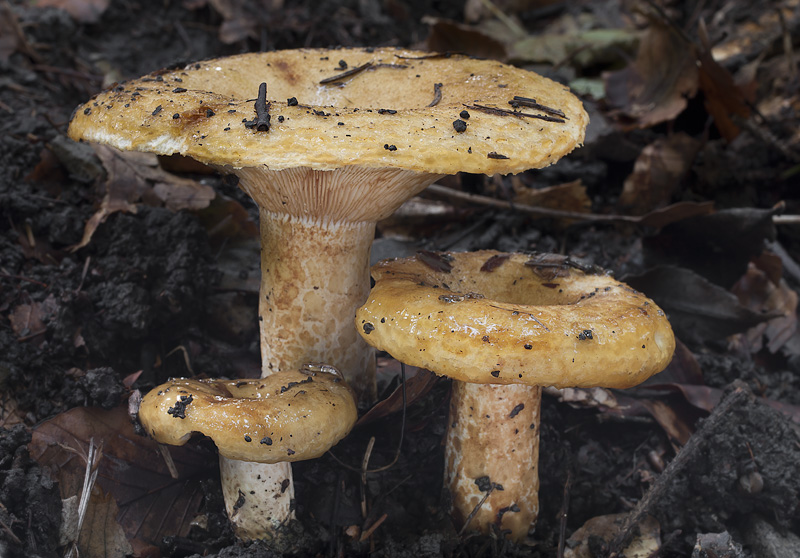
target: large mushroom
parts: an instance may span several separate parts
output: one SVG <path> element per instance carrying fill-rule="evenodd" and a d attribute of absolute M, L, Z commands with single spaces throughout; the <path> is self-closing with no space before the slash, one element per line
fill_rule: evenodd
<path fill-rule="evenodd" d="M 538 514 L 538 460 L 541 387 L 633 387 L 667 366 L 676 346 L 669 322 L 660 308 L 640 293 L 597 270 L 585 270 L 564 256 L 511 254 L 484 251 L 383 261 L 371 269 L 376 282 L 365 305 L 358 311 L 356 324 L 367 342 L 402 361 L 454 379 L 445 456 L 445 481 L 451 493 L 454 519 L 460 524 L 487 533 L 494 525 L 515 540 L 524 539 Z"/>
<path fill-rule="evenodd" d="M 72 139 L 104 143 L 121 149 L 185 155 L 237 176 L 241 187 L 259 204 L 262 236 L 262 277 L 259 310 L 263 375 L 296 368 L 306 362 L 327 362 L 339 368 L 364 402 L 374 398 L 374 353 L 353 328 L 352 317 L 369 293 L 369 253 L 376 223 L 441 176 L 462 171 L 477 173 L 514 173 L 552 163 L 581 143 L 588 118 L 579 100 L 564 87 L 539 75 L 494 61 L 397 49 L 307 49 L 241 55 L 197 63 L 178 69 L 161 71 L 117 86 L 78 108 L 68 129 Z"/>

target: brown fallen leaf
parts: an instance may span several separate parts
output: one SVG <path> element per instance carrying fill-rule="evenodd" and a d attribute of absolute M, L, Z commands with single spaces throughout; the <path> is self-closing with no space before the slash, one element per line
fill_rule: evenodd
<path fill-rule="evenodd" d="M 108 7 L 111 0 L 38 0 L 35 6 L 42 7 L 53 7 L 61 9 L 67 12 L 77 21 L 81 23 L 96 23 Z"/>
<path fill-rule="evenodd" d="M 122 528 L 117 520 L 119 510 L 116 502 L 112 496 L 96 488 L 92 493 L 82 527 L 78 541 L 79 556 L 87 558 L 123 558 L 131 554 L 133 550 Z"/>
<path fill-rule="evenodd" d="M 384 417 L 402 410 L 403 400 L 402 385 L 398 385 L 390 395 L 376 404 L 356 422 L 356 426 L 362 426 Z M 437 380 L 437 376 L 431 372 L 423 369 L 416 369 L 415 375 L 413 370 L 408 370 L 406 380 L 406 403 L 409 405 L 429 392 Z"/>
<path fill-rule="evenodd" d="M 280 12 L 284 4 L 284 0 L 209 0 L 209 4 L 224 18 L 218 32 L 219 39 L 226 44 L 232 44 L 248 38 L 258 39 L 258 28 L 264 24 L 259 21 L 259 13 L 266 14 Z"/>
<path fill-rule="evenodd" d="M 736 138 L 740 131 L 739 127 L 735 122 L 735 116 L 744 119 L 749 117 L 751 111 L 742 91 L 728 70 L 715 61 L 711 53 L 711 47 L 702 18 L 698 29 L 702 46 L 698 48 L 697 58 L 699 63 L 699 88 L 704 92 L 704 105 L 709 114 L 714 118 L 714 122 L 721 135 L 729 142 Z"/>
<path fill-rule="evenodd" d="M 196 210 L 206 208 L 215 196 L 213 188 L 185 178 L 170 174 L 159 167 L 157 155 L 135 152 L 122 152 L 110 147 L 101 145 L 92 145 L 107 172 L 104 196 L 99 209 L 86 223 L 82 240 L 69 250 L 73 252 L 87 245 L 99 225 L 105 221 L 109 215 L 119 211 L 135 213 L 138 202 L 153 206 L 163 206 L 173 211 L 188 209 Z"/>
<path fill-rule="evenodd" d="M 742 305 L 732 293 L 688 269 L 672 266 L 657 266 L 638 276 L 629 276 L 624 278 L 625 282 L 634 288 L 645 293 L 651 298 L 668 314 L 677 337 L 691 345 L 699 344 L 707 340 L 722 339 L 732 334 L 742 332 L 756 325 L 776 317 L 778 313 L 761 314 Z"/>
<path fill-rule="evenodd" d="M 751 353 L 756 353 L 766 346 L 770 353 L 776 353 L 794 336 L 798 328 L 797 310 L 798 304 L 798 294 L 781 278 L 777 284 L 766 273 L 751 263 L 743 277 L 732 287 L 732 291 L 743 305 L 756 312 L 769 313 L 779 313 L 779 316 L 756 326 L 737 336 L 736 343 Z"/>
<path fill-rule="evenodd" d="M 6 394 L 0 394 L 0 428 L 10 428 L 15 425 L 24 423 L 23 413 L 19 409 L 15 400 L 9 394 L 5 393 Z"/>
<path fill-rule="evenodd" d="M 528 205 L 557 210 L 587 213 L 591 212 L 591 202 L 585 187 L 580 179 L 567 183 L 538 189 L 528 188 L 522 186 L 515 188 L 515 194 L 514 201 Z M 574 221 L 568 220 L 563 220 L 565 225 Z"/>
<path fill-rule="evenodd" d="M 621 70 L 605 74 L 606 101 L 612 109 L 611 116 L 615 117 L 623 127 L 645 128 L 673 119 L 686 108 L 688 99 L 696 94 L 698 87 L 698 74 L 695 55 L 691 45 L 667 24 L 651 19 L 651 23 L 643 35 L 636 60 L 629 66 Z"/>
<path fill-rule="evenodd" d="M 47 324 L 59 308 L 54 295 L 50 294 L 43 302 L 34 302 L 17 306 L 8 317 L 10 323 L 13 331 L 20 338 L 30 338 L 46 332 Z"/>
<path fill-rule="evenodd" d="M 626 214 L 641 215 L 667 205 L 678 190 L 683 179 L 687 175 L 702 144 L 682 131 L 657 140 L 644 148 L 634 164 L 633 172 L 626 179 L 619 200 L 619 206 Z"/>
<path fill-rule="evenodd" d="M 198 481 L 216 474 L 216 455 L 193 444 L 168 448 L 179 473 L 179 479 L 172 479 L 155 441 L 135 433 L 125 408 L 119 407 L 109 411 L 96 408 L 78 407 L 62 413 L 38 426 L 34 431 L 28 449 L 33 459 L 57 472 L 62 498 L 80 494 L 85 472 L 85 461 L 79 456 L 80 452 L 86 453 L 91 439 L 103 444 L 103 457 L 99 464 L 97 486 L 112 496 L 119 508 L 116 518 L 129 540 L 138 539 L 148 543 L 157 543 L 166 535 L 185 536 L 204 496 Z"/>
<path fill-rule="evenodd" d="M 451 52 L 504 61 L 508 58 L 508 54 L 505 44 L 481 30 L 471 26 L 440 18 L 427 17 L 422 20 L 431 26 L 427 40 L 427 51 L 444 53 Z"/>

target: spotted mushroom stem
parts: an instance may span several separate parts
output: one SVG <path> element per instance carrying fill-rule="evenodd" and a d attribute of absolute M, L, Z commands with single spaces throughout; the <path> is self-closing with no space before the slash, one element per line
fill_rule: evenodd
<path fill-rule="evenodd" d="M 262 364 L 262 377 L 278 371 L 297 369 L 304 363 L 323 362 L 336 366 L 362 401 L 372 402 L 375 397 L 375 365 L 374 350 L 361 337 L 352 323 L 356 309 L 363 304 L 369 293 L 369 267 L 370 249 L 375 229 L 375 223 L 327 222 L 321 219 L 275 214 L 262 209 L 260 217 L 262 241 L 261 262 L 262 273 L 259 308 Z"/>
<path fill-rule="evenodd" d="M 541 387 L 521 384 L 500 385 L 468 383 L 454 380 L 450 406 L 450 416 L 445 448 L 445 484 L 451 492 L 454 519 L 461 529 L 468 520 L 467 530 L 488 533 L 493 525 L 504 531 L 510 531 L 509 538 L 518 541 L 523 540 L 538 517 L 538 463 Z M 489 491 L 488 497 L 480 504 Z"/>
<path fill-rule="evenodd" d="M 227 514 L 239 539 L 247 541 L 273 538 L 279 527 L 287 521 L 294 518 L 294 488 L 291 464 L 287 462 L 268 464 L 228 459 L 220 454 L 219 459 L 222 490 Z"/>

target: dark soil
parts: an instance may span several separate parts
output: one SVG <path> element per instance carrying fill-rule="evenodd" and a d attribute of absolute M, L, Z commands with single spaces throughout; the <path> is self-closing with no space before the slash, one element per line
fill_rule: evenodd
<path fill-rule="evenodd" d="M 254 205 L 223 178 L 191 167 L 185 174 L 213 187 L 219 196 L 208 210 L 178 211 L 139 202 L 135 211 L 109 214 L 85 247 L 72 251 L 102 200 L 107 172 L 93 150 L 65 139 L 66 126 L 74 107 L 113 82 L 179 63 L 255 50 L 316 46 L 420 45 L 431 32 L 422 15 L 462 20 L 462 3 L 427 0 L 285 2 L 280 9 L 242 2 L 251 18 L 224 17 L 206 2 L 113 2 L 95 22 L 86 23 L 60 9 L 16 0 L 0 7 L 0 43 L 20 31 L 7 57 L 0 47 L 0 491 L 0 558 L 63 555 L 59 532 L 64 488 L 57 471 L 30 458 L 28 445 L 37 426 L 76 407 L 122 408 L 133 389 L 145 391 L 172 376 L 249 377 L 259 374 L 256 309 L 257 242 L 241 232 L 258 221 Z M 200 481 L 199 521 L 187 533 L 174 533 L 133 550 L 137 556 L 383 556 L 393 558 L 429 556 L 561 556 L 559 546 L 592 517 L 630 511 L 662 477 L 670 486 L 648 511 L 660 524 L 662 556 L 691 557 L 698 536 L 727 531 L 741 548 L 728 556 L 751 556 L 765 525 L 789 549 L 798 531 L 800 440 L 800 341 L 789 325 L 786 342 L 773 351 L 724 334 L 743 333 L 763 319 L 721 307 L 698 283 L 674 279 L 679 302 L 666 299 L 669 289 L 636 283 L 668 311 L 686 356 L 657 378 L 659 384 L 616 395 L 620 405 L 592 405 L 547 395 L 542 411 L 539 520 L 526 545 L 509 544 L 501 535 L 460 537 L 450 521 L 441 481 L 449 383 L 441 378 L 426 395 L 409 406 L 399 458 L 392 467 L 361 480 L 360 465 L 369 437 L 377 437 L 370 466 L 390 464 L 400 443 L 401 420 L 397 412 L 358 429 L 326 457 L 296 465 L 297 517 L 280 543 L 237 544 L 226 521 L 214 467 Z M 525 213 L 448 202 L 444 217 L 412 216 L 382 224 L 375 251 L 386 257 L 418 249 L 463 250 L 489 248 L 570 253 L 634 280 L 665 264 L 692 270 L 721 289 L 728 289 L 759 261 L 793 295 L 799 284 L 800 237 L 795 227 L 774 227 L 770 207 L 782 200 L 791 214 L 798 208 L 796 146 L 786 143 L 798 114 L 763 124 L 764 134 L 746 132 L 728 143 L 711 124 L 701 93 L 676 119 L 643 130 L 606 125 L 603 135 L 556 166 L 518 179 L 460 176 L 443 179 L 448 186 L 505 199 L 519 186 L 540 188 L 582 179 L 596 213 L 616 213 L 624 183 L 644 145 L 683 130 L 703 145 L 667 203 L 717 201 L 717 209 L 743 208 L 719 222 L 693 216 L 663 227 L 535 220 Z M 665 468 L 731 385 L 739 379 L 754 394 L 733 407 L 679 472 Z M 549 20 L 565 13 L 620 13 L 614 2 L 587 2 L 518 11 L 529 33 L 541 32 Z M 797 76 L 758 94 L 779 94 L 797 108 Z M 347 529 L 372 525 L 386 515 L 373 537 L 362 542 Z M 215 227 L 234 205 L 238 234 Z M 731 2 L 731 22 L 747 20 L 749 3 Z M 597 557 L 615 550 L 597 536 L 589 544 Z M 399 381 L 388 371 L 381 377 L 384 398 Z M 745 52 L 725 69 L 733 73 L 752 60 Z M 234 42 L 221 42 L 219 32 L 245 28 Z M 588 100 L 598 123 L 609 107 Z M 406 218 L 413 233 L 397 240 Z M 690 17 L 669 5 L 671 18 Z M 369 503 L 368 517 L 362 517 L 362 498 Z M 704 8 L 712 14 L 722 2 Z"/>

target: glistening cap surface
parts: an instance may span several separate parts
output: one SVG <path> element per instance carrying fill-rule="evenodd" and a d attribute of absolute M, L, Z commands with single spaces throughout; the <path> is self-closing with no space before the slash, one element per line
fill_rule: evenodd
<path fill-rule="evenodd" d="M 665 368 L 671 359 L 676 342 L 664 311 L 642 294 L 604 274 L 590 274 L 574 266 L 564 256 L 539 254 L 535 256 L 484 251 L 468 253 L 441 254 L 427 253 L 417 257 L 381 262 L 371 269 L 376 282 L 365 305 L 357 311 L 356 326 L 366 341 L 402 361 L 464 382 L 505 384 L 516 383 L 562 387 L 632 387 Z"/>
<path fill-rule="evenodd" d="M 564 86 L 536 74 L 495 61 L 387 48 L 383 49 L 297 50 L 247 54 L 192 64 L 181 69 L 162 71 L 119 85 L 78 108 L 68 131 L 73 139 L 105 143 L 121 149 L 167 154 L 180 153 L 206 163 L 238 168 L 263 166 L 275 170 L 302 167 L 325 171 L 356 164 L 374 168 L 386 167 L 437 174 L 472 173 L 514 173 L 551 164 L 582 142 L 588 118 L 579 100 Z M 261 83 L 266 83 L 266 93 L 259 120 L 254 107 Z M 263 113 L 265 105 L 269 115 L 268 127 Z"/>
<path fill-rule="evenodd" d="M 317 458 L 334 445 L 350 431 L 357 417 L 357 409 L 351 390 L 339 376 L 326 372 L 311 374 L 298 371 L 286 371 L 256 380 L 210 380 L 174 379 L 154 389 L 143 398 L 138 416 L 148 433 L 158 442 L 183 446 L 194 432 L 199 432 L 213 439 L 221 455 L 234 460 L 269 463 Z"/>

